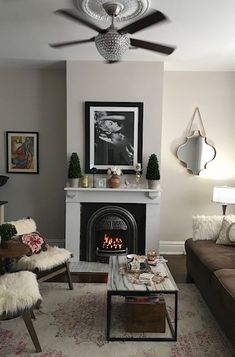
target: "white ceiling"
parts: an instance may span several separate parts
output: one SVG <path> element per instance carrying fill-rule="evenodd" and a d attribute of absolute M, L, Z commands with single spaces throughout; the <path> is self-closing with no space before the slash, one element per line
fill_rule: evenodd
<path fill-rule="evenodd" d="M 170 22 L 165 22 L 140 31 L 131 36 L 134 38 L 176 46 L 177 48 L 173 54 L 169 56 L 159 55 L 153 52 L 140 49 L 127 51 L 122 60 L 145 61 L 164 61 L 166 70 L 235 70 L 235 0 L 151 0 L 151 7 L 162 12 L 169 18 Z M 103 60 L 98 53 L 94 43 L 83 44 L 61 49 L 54 49 L 49 47 L 47 43 L 84 39 L 95 36 L 96 32 L 84 26 L 52 13 L 56 10 L 63 8 L 73 8 L 73 0 L 0 0 L 0 63 L 4 64 L 9 63 L 52 63 L 64 60 Z M 96 22 L 100 26 L 105 28 L 109 25 L 104 22 Z M 117 25 L 121 27 L 126 23 L 122 22 Z"/>

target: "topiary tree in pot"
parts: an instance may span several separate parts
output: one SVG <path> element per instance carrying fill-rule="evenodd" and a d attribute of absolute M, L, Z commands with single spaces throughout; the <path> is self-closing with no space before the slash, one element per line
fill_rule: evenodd
<path fill-rule="evenodd" d="M 77 153 L 73 152 L 70 159 L 69 163 L 68 172 L 68 176 L 69 182 L 71 187 L 78 187 L 79 182 L 79 178 L 81 178 L 81 172 L 80 161 L 79 157 Z"/>
<path fill-rule="evenodd" d="M 17 234 L 17 231 L 14 225 L 6 223 L 1 225 L 0 226 L 0 231 L 1 241 L 1 245 L 6 245 L 7 241 L 11 239 L 13 236 Z"/>
<path fill-rule="evenodd" d="M 146 178 L 148 181 L 148 185 L 150 189 L 156 189 L 158 185 L 160 178 L 159 166 L 157 157 L 155 154 L 151 154 L 148 161 L 147 167 Z"/>

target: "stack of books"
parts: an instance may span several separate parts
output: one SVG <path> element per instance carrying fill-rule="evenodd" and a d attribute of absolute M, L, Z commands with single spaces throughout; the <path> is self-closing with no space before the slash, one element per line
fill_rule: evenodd
<path fill-rule="evenodd" d="M 162 294 L 150 294 L 152 295 L 144 296 L 126 296 L 125 301 L 126 303 L 131 304 L 154 304 L 159 302 L 163 300 Z"/>

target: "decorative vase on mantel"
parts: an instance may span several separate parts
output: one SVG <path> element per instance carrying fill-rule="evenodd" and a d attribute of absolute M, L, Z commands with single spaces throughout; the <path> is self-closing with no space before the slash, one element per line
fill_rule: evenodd
<path fill-rule="evenodd" d="M 148 188 L 151 189 L 155 189 L 155 190 L 159 188 L 159 182 L 161 181 L 157 180 L 148 180 Z"/>
<path fill-rule="evenodd" d="M 113 174 L 108 180 L 108 184 L 110 188 L 119 188 L 121 184 L 121 179 L 119 175 L 115 174 Z"/>

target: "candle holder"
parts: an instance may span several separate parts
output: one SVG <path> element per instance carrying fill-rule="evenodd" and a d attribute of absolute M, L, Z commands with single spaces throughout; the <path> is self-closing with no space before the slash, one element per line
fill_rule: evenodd
<path fill-rule="evenodd" d="M 140 184 L 141 174 L 141 164 L 139 163 L 137 163 L 135 167 L 135 184 L 138 185 Z"/>
<path fill-rule="evenodd" d="M 98 169 L 94 167 L 91 169 L 91 172 L 93 176 L 93 182 L 92 180 L 93 184 L 93 188 L 95 188 L 95 174 L 99 173 L 98 172 Z"/>

